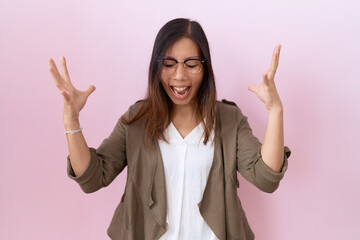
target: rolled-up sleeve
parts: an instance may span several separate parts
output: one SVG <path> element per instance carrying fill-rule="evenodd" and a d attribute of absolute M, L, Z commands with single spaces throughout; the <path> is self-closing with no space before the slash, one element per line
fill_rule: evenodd
<path fill-rule="evenodd" d="M 262 144 L 253 134 L 246 117 L 241 112 L 239 108 L 237 111 L 237 120 L 238 124 L 237 129 L 237 169 L 240 173 L 246 180 L 250 182 L 262 191 L 270 193 L 275 191 L 278 187 L 281 179 L 283 178 L 288 166 L 288 158 L 291 154 L 290 149 L 286 146 L 284 146 L 284 158 L 283 165 L 280 172 L 276 172 L 271 169 L 263 160 L 261 154 L 261 148 Z"/>
<path fill-rule="evenodd" d="M 69 177 L 77 182 L 85 193 L 91 193 L 109 185 L 116 177 L 127 165 L 126 154 L 126 133 L 125 129 L 127 126 L 122 123 L 120 119 L 119 119 L 115 127 L 109 137 L 105 139 L 97 149 L 90 147 L 91 157 L 89 164 L 82 174 L 76 177 L 72 168 L 69 154 L 67 157 L 67 173 Z"/>

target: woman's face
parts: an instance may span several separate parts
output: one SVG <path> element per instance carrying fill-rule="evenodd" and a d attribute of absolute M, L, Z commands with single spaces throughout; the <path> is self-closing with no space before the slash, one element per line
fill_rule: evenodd
<path fill-rule="evenodd" d="M 162 70 L 160 78 L 162 84 L 166 92 L 172 101 L 175 105 L 184 106 L 188 105 L 193 106 L 196 104 L 196 96 L 199 88 L 202 82 L 204 74 L 204 68 L 201 63 L 202 62 L 197 61 L 200 65 L 196 66 L 202 69 L 198 72 L 194 72 L 195 65 L 193 62 L 195 61 L 187 61 L 188 69 L 185 69 L 184 65 L 182 61 L 189 59 L 202 59 L 200 50 L 197 44 L 192 40 L 188 38 L 181 38 L 172 45 L 166 52 L 164 59 L 174 59 L 180 61 L 173 68 L 173 69 L 169 71 L 170 65 L 166 65 L 162 64 Z"/>

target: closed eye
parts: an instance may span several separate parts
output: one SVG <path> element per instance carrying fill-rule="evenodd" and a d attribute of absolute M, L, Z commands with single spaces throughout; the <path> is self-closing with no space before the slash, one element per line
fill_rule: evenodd
<path fill-rule="evenodd" d="M 167 68 L 170 68 L 175 66 L 177 62 L 175 60 L 171 59 L 164 59 L 163 62 L 163 66 Z"/>
<path fill-rule="evenodd" d="M 200 64 L 192 65 L 187 64 L 185 65 L 189 68 L 194 68 L 198 66 Z"/>

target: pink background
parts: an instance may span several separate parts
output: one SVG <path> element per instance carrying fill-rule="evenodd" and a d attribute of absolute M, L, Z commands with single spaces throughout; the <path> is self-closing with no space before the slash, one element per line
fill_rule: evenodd
<path fill-rule="evenodd" d="M 268 68 L 273 48 L 279 43 L 283 45 L 276 79 L 277 87 L 284 105 L 285 142 L 292 150 L 288 171 L 278 190 L 272 194 L 263 193 L 240 178 L 239 195 L 257 239 L 295 240 L 312 239 L 360 239 L 360 193 L 359 124 L 360 120 L 359 93 L 360 87 L 359 6 L 358 1 L 232 1 L 140 1 L 0 0 L 0 77 L 1 83 L 0 106 L 1 165 L 0 172 L 0 239 L 108 239 L 106 231 L 124 188 L 126 170 L 109 187 L 89 195 L 84 194 L 75 182 L 66 176 L 67 142 L 63 134 L 62 111 L 63 100 L 48 71 L 48 58 L 53 57 L 59 65 L 61 55 L 67 56 L 70 75 L 75 85 L 82 90 L 92 83 L 97 87 L 81 114 L 81 122 L 88 145 L 97 147 L 110 133 L 119 117 L 133 103 L 144 96 L 147 83 L 147 70 L 154 40 L 159 29 L 168 21 L 177 17 L 188 17 L 201 22 L 210 43 L 218 90 L 218 98 L 235 101 L 248 117 L 255 134 L 262 141 L 267 119 L 267 112 L 261 101 L 247 89 L 248 84 L 260 84 L 262 73 Z"/>

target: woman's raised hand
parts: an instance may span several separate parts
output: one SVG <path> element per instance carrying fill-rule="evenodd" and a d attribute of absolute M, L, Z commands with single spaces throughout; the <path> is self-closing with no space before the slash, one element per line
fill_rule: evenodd
<path fill-rule="evenodd" d="M 275 75 L 279 62 L 279 57 L 280 53 L 281 45 L 277 45 L 274 50 L 273 53 L 271 62 L 270 67 L 264 74 L 263 72 L 263 80 L 260 85 L 256 86 L 254 85 L 250 85 L 247 89 L 255 93 L 258 97 L 265 105 L 268 111 L 277 110 L 281 110 L 282 112 L 282 103 L 279 96 L 278 92 L 277 92 L 274 79 Z"/>
<path fill-rule="evenodd" d="M 89 95 L 95 90 L 95 86 L 91 85 L 84 91 L 80 91 L 75 88 L 71 82 L 69 74 L 67 69 L 65 57 L 61 57 L 61 70 L 62 74 L 60 74 L 53 59 L 51 57 L 49 60 L 49 70 L 54 80 L 57 87 L 60 91 L 64 98 L 64 107 L 63 118 L 65 126 L 68 124 L 70 125 L 75 122 L 79 122 L 79 113 L 84 106 L 86 102 Z"/>

